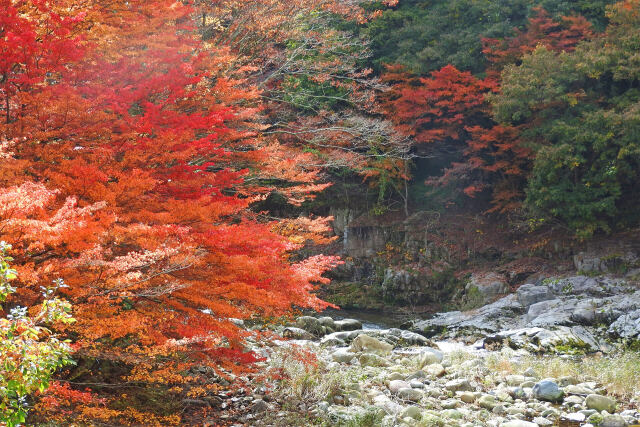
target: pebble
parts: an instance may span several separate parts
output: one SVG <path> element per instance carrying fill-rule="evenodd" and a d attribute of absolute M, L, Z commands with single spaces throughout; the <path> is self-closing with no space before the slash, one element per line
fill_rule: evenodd
<path fill-rule="evenodd" d="M 550 380 L 544 380 L 539 382 L 533 387 L 532 391 L 533 397 L 539 400 L 547 401 L 552 402 L 557 402 L 561 401 L 563 396 L 563 392 L 556 383 Z"/>
<path fill-rule="evenodd" d="M 625 427 L 628 425 L 627 424 L 623 417 L 619 415 L 613 415 L 612 414 L 604 416 L 602 421 L 599 425 L 599 427 Z"/>
<path fill-rule="evenodd" d="M 477 402 L 478 406 L 485 409 L 492 410 L 498 405 L 498 402 L 495 397 L 491 395 L 485 394 L 480 397 Z"/>
<path fill-rule="evenodd" d="M 416 402 L 420 400 L 424 396 L 423 392 L 417 389 L 412 388 L 408 387 L 409 388 L 402 388 L 398 390 L 397 395 L 398 397 L 402 399 Z"/>
<path fill-rule="evenodd" d="M 585 421 L 586 417 L 583 413 L 574 413 L 566 414 L 562 417 L 560 418 L 573 422 L 581 422 Z"/>
<path fill-rule="evenodd" d="M 466 403 L 470 403 L 468 404 L 475 402 L 476 398 L 475 394 L 471 392 L 461 392 L 459 396 L 460 400 Z"/>
<path fill-rule="evenodd" d="M 444 386 L 447 390 L 454 391 L 470 391 L 472 390 L 472 386 L 470 384 L 468 380 L 463 378 L 464 379 L 455 379 L 447 382 Z"/>
<path fill-rule="evenodd" d="M 433 364 L 426 367 L 422 369 L 429 375 L 433 377 L 440 377 L 444 375 L 445 375 L 445 368 L 440 364 Z"/>
<path fill-rule="evenodd" d="M 600 412 L 602 411 L 606 411 L 610 413 L 614 413 L 616 408 L 616 401 L 608 397 L 595 394 L 589 394 L 586 398 L 585 403 L 586 407 Z"/>
<path fill-rule="evenodd" d="M 406 388 L 410 388 L 411 387 L 409 383 L 403 380 L 397 379 L 399 380 L 394 380 L 390 381 L 388 386 L 389 390 L 393 393 L 398 393 L 400 389 Z"/>

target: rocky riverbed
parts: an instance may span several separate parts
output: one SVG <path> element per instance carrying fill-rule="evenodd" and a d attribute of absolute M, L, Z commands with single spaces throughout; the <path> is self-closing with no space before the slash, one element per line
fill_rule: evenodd
<path fill-rule="evenodd" d="M 351 319 L 303 316 L 275 329 L 284 339 L 266 346 L 256 342 L 254 350 L 266 358 L 259 365 L 265 376 L 252 380 L 252 392 L 241 399 L 243 415 L 236 420 L 244 425 L 267 426 L 502 426 L 506 427 L 565 426 L 623 427 L 640 423 L 640 355 L 633 345 L 639 334 L 640 291 L 631 283 L 577 276 L 570 278 L 522 286 L 517 292 L 475 311 L 442 313 L 428 320 L 411 322 L 402 329 L 381 327 Z"/>

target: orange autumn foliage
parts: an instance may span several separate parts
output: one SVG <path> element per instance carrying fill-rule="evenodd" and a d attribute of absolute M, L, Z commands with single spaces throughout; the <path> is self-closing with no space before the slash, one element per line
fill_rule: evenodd
<path fill-rule="evenodd" d="M 0 28 L 15 43 L 1 42 L 0 92 L 5 120 L 0 125 L 0 179 L 3 207 L 0 211 L 1 237 L 13 244 L 20 277 L 19 302 L 37 297 L 37 285 L 62 276 L 69 286 L 65 295 L 74 305 L 77 322 L 67 331 L 75 338 L 78 354 L 139 367 L 131 374 L 139 382 L 179 386 L 199 380 L 184 374 L 193 363 L 237 370 L 257 358 L 243 346 L 243 332 L 228 319 L 286 315 L 292 306 L 318 309 L 328 306 L 312 293 L 325 279 L 320 275 L 338 262 L 334 257 L 318 256 L 296 261 L 290 255 L 308 240 L 325 242 L 328 225 L 325 219 L 282 222 L 260 220 L 247 208 L 273 188 L 254 184 L 254 178 L 274 178 L 292 181 L 287 196 L 298 203 L 327 186 L 315 183 L 315 169 L 298 166 L 306 161 L 305 154 L 288 153 L 274 142 L 262 141 L 258 133 L 260 104 L 257 90 L 241 80 L 224 75 L 234 55 L 227 49 L 204 48 L 192 23 L 193 9 L 182 4 L 163 0 L 59 2 L 1 0 L 3 10 L 9 11 Z M 126 415 L 105 410 L 101 413 L 134 423 L 146 418 L 143 413 Z M 26 60 L 20 47 L 28 40 L 27 54 L 39 60 Z M 86 419 L 97 417 L 98 409 L 85 412 Z"/>

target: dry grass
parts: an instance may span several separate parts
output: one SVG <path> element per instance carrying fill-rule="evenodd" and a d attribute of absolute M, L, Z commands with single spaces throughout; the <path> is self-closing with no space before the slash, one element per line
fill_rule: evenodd
<path fill-rule="evenodd" d="M 605 356 L 586 356 L 567 358 L 556 356 L 543 356 L 539 357 L 531 356 L 514 358 L 505 353 L 490 354 L 487 359 L 487 365 L 491 371 L 506 374 L 518 373 L 520 374 L 530 367 L 534 369 L 540 378 L 550 377 L 557 378 L 565 376 L 572 376 L 581 381 L 595 380 L 605 388 L 608 394 L 616 396 L 620 401 L 629 401 L 633 398 L 640 399 L 640 352 L 626 351 L 621 353 Z"/>

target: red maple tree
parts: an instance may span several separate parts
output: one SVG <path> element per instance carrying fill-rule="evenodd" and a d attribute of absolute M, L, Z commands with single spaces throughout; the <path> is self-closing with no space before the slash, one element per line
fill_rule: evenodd
<path fill-rule="evenodd" d="M 77 356 L 116 361 L 131 368 L 123 372 L 128 381 L 165 385 L 178 395 L 206 378 L 185 374 L 193 363 L 237 370 L 256 358 L 243 345 L 243 332 L 228 319 L 284 315 L 293 307 L 321 308 L 328 305 L 312 294 L 317 284 L 326 280 L 320 275 L 338 261 L 322 255 L 295 261 L 291 254 L 309 238 L 319 239 L 328 229 L 326 221 L 292 220 L 286 228 L 282 223 L 260 220 L 247 207 L 270 188 L 250 184 L 244 177 L 269 175 L 297 180 L 290 197 L 301 199 L 324 187 L 313 185 L 314 171 L 295 172 L 299 156 L 285 156 L 277 147 L 261 140 L 257 134 L 259 105 L 257 92 L 224 74 L 230 53 L 203 46 L 192 24 L 192 8 L 166 0 L 90 2 L 81 6 L 32 0 L 15 5 L 5 0 L 2 7 L 10 12 L 1 18 L 0 96 L 5 99 L 5 121 L 0 128 L 5 147 L 0 178 L 3 187 L 36 186 L 48 202 L 18 218 L 10 211 L 1 211 L 3 238 L 13 243 L 20 280 L 20 299 L 35 298 L 37 285 L 61 275 L 69 286 L 65 296 L 74 304 L 77 321 L 69 331 L 76 337 Z M 131 410 L 127 413 L 87 410 L 86 419 L 124 417 L 130 422 L 179 423 L 175 416 L 162 419 Z"/>

